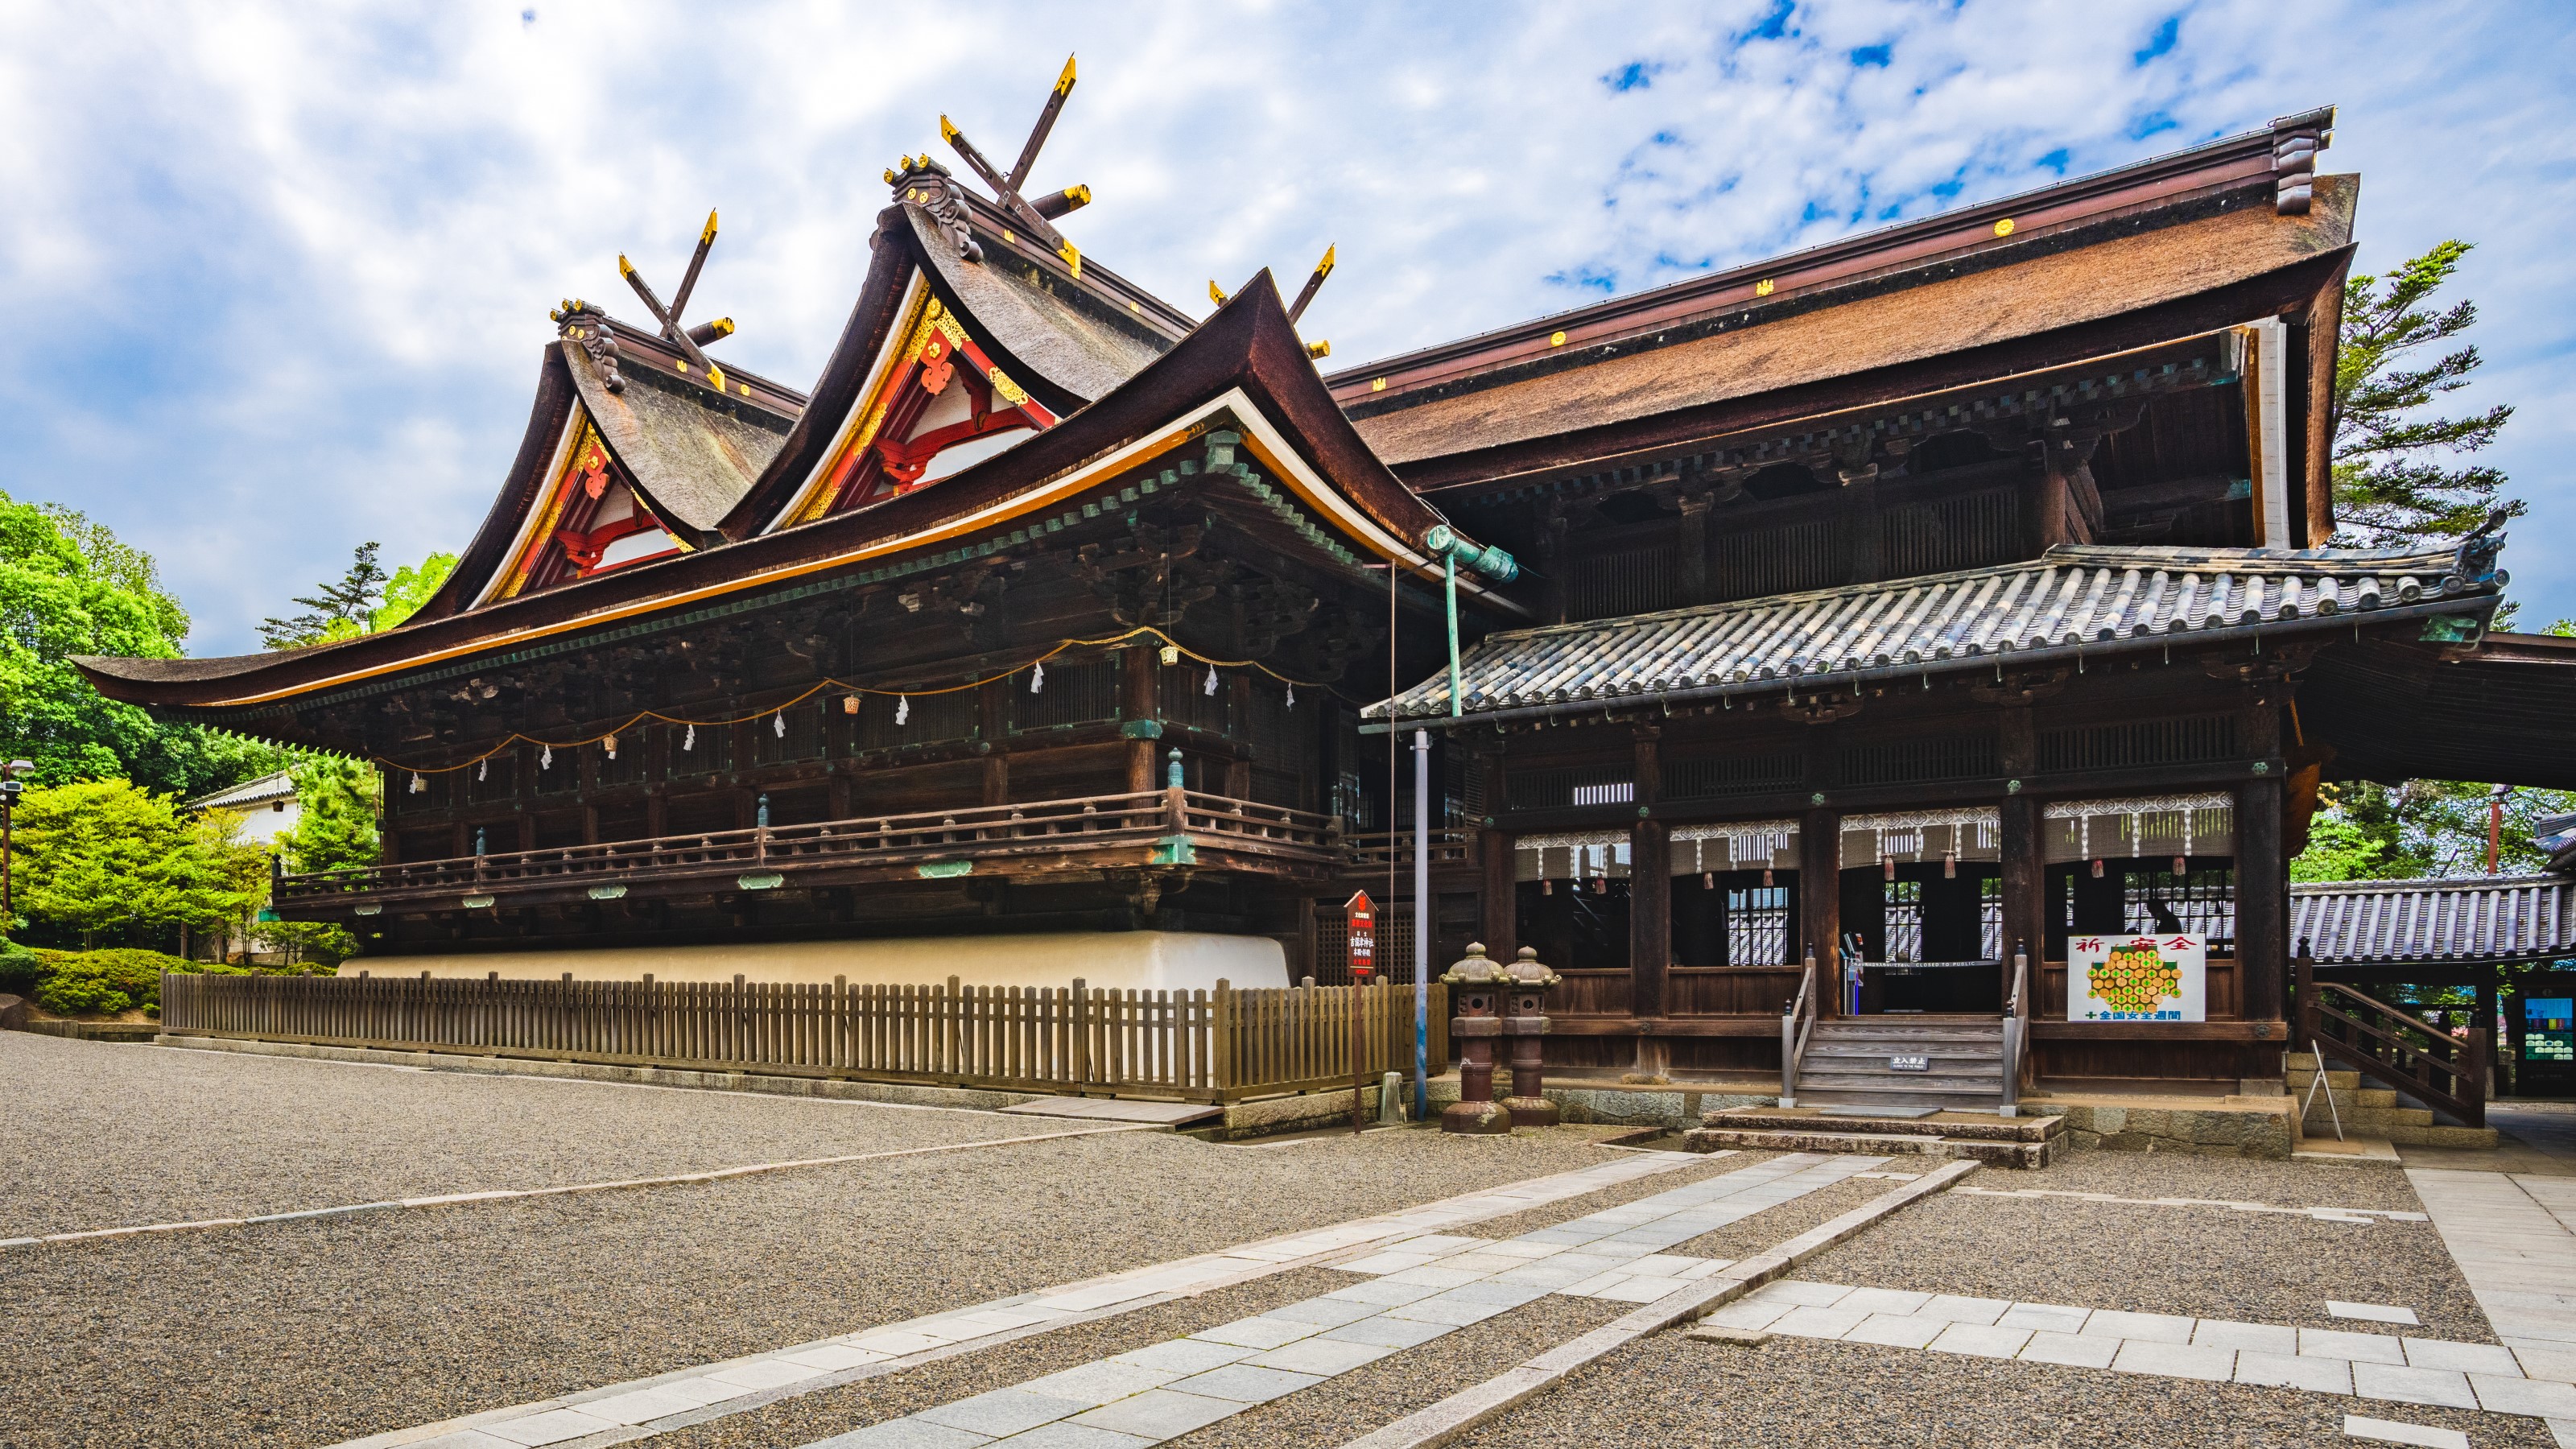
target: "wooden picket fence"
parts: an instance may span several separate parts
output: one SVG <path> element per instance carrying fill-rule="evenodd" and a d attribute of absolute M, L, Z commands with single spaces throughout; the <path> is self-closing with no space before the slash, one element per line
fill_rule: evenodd
<path fill-rule="evenodd" d="M 1346 1085 L 1353 1079 L 1351 1013 L 1357 999 L 1365 1071 L 1409 1070 L 1414 1058 L 1415 1010 L 1410 986 L 1256 988 L 1179 991 L 971 986 L 954 977 L 938 986 L 776 983 L 542 980 L 368 975 L 333 977 L 163 975 L 162 1022 L 165 1033 L 417 1051 L 1221 1103 Z M 1446 987 L 1430 987 L 1429 1054 L 1433 1072 L 1445 1067 L 1448 1050 Z"/>

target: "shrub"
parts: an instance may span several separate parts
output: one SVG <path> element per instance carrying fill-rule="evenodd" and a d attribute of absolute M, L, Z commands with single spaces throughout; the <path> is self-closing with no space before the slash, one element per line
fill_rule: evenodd
<path fill-rule="evenodd" d="M 130 947 L 82 952 L 42 951 L 35 953 L 46 968 L 44 979 L 35 986 L 34 999 L 48 1010 L 61 1014 L 122 1012 L 137 1006 L 158 1010 L 161 974 L 164 970 L 185 972 L 205 970 L 205 965 L 155 951 Z"/>
<path fill-rule="evenodd" d="M 47 971 L 45 963 L 36 951 L 12 941 L 0 938 L 0 994 L 30 996 Z"/>

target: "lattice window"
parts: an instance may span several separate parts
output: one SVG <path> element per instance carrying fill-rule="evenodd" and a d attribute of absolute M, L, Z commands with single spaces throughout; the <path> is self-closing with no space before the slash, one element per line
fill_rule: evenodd
<path fill-rule="evenodd" d="M 466 800 L 476 804 L 515 801 L 517 797 L 516 762 L 513 754 L 506 752 L 488 758 L 461 772 Z"/>
<path fill-rule="evenodd" d="M 1047 663 L 1039 691 L 1031 693 L 1027 676 L 1013 676 L 1010 682 L 1012 727 L 1016 732 L 1112 721 L 1119 715 L 1120 664 L 1116 654 L 1095 661 Z"/>
<path fill-rule="evenodd" d="M 1999 741 L 1993 733 L 1923 737 L 1886 743 L 1845 747 L 1838 753 L 1838 779 L 1847 786 L 1990 777 L 2000 772 Z"/>
<path fill-rule="evenodd" d="M 808 701 L 770 716 L 764 716 L 753 723 L 754 759 L 758 765 L 773 765 L 819 758 L 824 754 L 824 705 L 818 701 Z"/>
<path fill-rule="evenodd" d="M 1790 751 L 1780 753 L 1736 755 L 1701 758 L 1669 758 L 1661 761 L 1661 798 L 1669 801 L 1716 798 L 1733 795 L 1776 792 L 1795 788 L 1805 780 L 1804 752 Z"/>
<path fill-rule="evenodd" d="M 1632 766 L 1610 765 L 1517 771 L 1509 777 L 1510 804 L 1516 810 L 1559 808 L 1581 805 L 1626 803 L 1634 800 L 1634 772 Z"/>
<path fill-rule="evenodd" d="M 2013 560 L 2020 552 L 2018 506 L 2014 489 L 1984 489 L 1949 497 L 1901 505 L 1887 511 L 1881 526 L 1887 577 L 1902 577 L 1986 566 Z"/>
<path fill-rule="evenodd" d="M 1728 963 L 1739 966 L 1780 965 L 1789 964 L 1789 893 L 1786 887 L 1757 887 L 1727 890 L 1725 925 Z"/>
<path fill-rule="evenodd" d="M 1573 559 L 1568 561 L 1566 593 L 1569 620 L 1581 620 L 1620 617 L 1678 607 L 1685 604 L 1683 559 L 1679 545 L 1667 544 L 1624 549 L 1613 553 Z"/>
<path fill-rule="evenodd" d="M 1225 736 L 1235 733 L 1231 716 L 1232 687 L 1222 672 L 1185 658 L 1181 666 L 1156 666 L 1160 717 L 1165 721 Z M 1207 686 L 1213 673 L 1215 687 L 1211 692 Z"/>
<path fill-rule="evenodd" d="M 664 724 L 655 730 L 667 755 L 667 777 L 675 780 L 700 778 L 729 771 L 734 767 L 734 726 L 724 724 L 698 726 Z"/>
<path fill-rule="evenodd" d="M 1830 519 L 1746 532 L 1721 532 L 1715 542 L 1712 575 L 1716 599 L 1739 599 L 1829 586 L 1846 582 L 1850 572 L 1838 528 Z"/>
<path fill-rule="evenodd" d="M 2116 871 L 2120 884 L 2124 931 L 2135 933 L 2192 933 L 2204 936 L 2211 957 L 2232 957 L 2235 953 L 2235 888 L 2233 867 L 2203 865 L 2177 874 L 2169 869 Z M 2070 935 L 2077 930 L 2078 891 L 2065 889 L 2061 931 Z M 2079 865 L 2070 869 L 2079 873 L 2087 868 Z"/>
<path fill-rule="evenodd" d="M 2072 727 L 2042 731 L 2038 741 L 2038 768 L 2043 771 L 2088 770 L 2180 763 L 2234 760 L 2240 755 L 2237 715 L 2214 714 Z"/>
<path fill-rule="evenodd" d="M 1415 978 L 1414 910 L 1410 901 L 1390 905 L 1381 903 L 1377 910 L 1374 979 L 1411 985 Z M 1342 986 L 1350 984 L 1347 917 L 1337 903 L 1318 903 L 1316 915 L 1314 977 L 1319 986 Z M 1435 980 L 1446 964 L 1434 960 L 1432 969 Z"/>
<path fill-rule="evenodd" d="M 854 736 L 853 753 L 864 753 L 976 738 L 980 724 L 980 691 L 970 689 L 906 696 L 863 695 Z"/>

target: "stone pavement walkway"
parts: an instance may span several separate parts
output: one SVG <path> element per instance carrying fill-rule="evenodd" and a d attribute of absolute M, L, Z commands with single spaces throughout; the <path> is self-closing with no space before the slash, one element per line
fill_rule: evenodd
<path fill-rule="evenodd" d="M 2576 1178 L 2417 1168 L 2406 1173 L 2499 1338 L 2542 1377 L 2576 1381 Z"/>
<path fill-rule="evenodd" d="M 1428 1234 L 1390 1244 L 1385 1252 L 1335 1266 L 1373 1280 L 1196 1333 L 819 1441 L 807 1449 L 974 1449 L 993 1444 L 1028 1449 L 1139 1449 L 1173 1439 L 1555 1293 L 1643 1303 L 1680 1291 L 1730 1261 L 1690 1258 L 1666 1250 L 1884 1163 L 1884 1158 L 1792 1154 L 1499 1242 L 1447 1234 Z"/>
<path fill-rule="evenodd" d="M 1150 1265 L 774 1351 L 344 1442 L 333 1449 L 520 1449 L 573 1441 L 602 1445 L 636 1439 L 882 1373 L 1221 1286 L 1361 1255 L 1373 1246 L 1424 1236 L 1612 1188 L 1634 1180 L 1707 1163 L 1708 1157 L 1690 1153 L 1635 1152 L 1608 1162 L 1193 1257 Z"/>
<path fill-rule="evenodd" d="M 2576 1388 L 2549 1351 L 2352 1331 L 2327 1330 L 1852 1286 L 1793 1280 L 1773 1284 L 1707 1317 L 1711 1325 L 1806 1337 L 2172 1377 L 2275 1387 L 2544 1418 L 2562 1438 L 2576 1429 Z"/>

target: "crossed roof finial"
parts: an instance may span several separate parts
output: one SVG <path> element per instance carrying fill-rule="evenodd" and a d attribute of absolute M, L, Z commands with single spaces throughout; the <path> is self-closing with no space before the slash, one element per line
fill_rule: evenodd
<path fill-rule="evenodd" d="M 943 139 L 993 191 L 999 203 L 1033 235 L 1053 247 L 1079 275 L 1079 251 L 1051 225 L 1053 220 L 1091 201 L 1090 188 L 1079 184 L 1029 200 L 1022 189 L 1076 81 L 1075 58 L 1069 56 L 1047 101 L 1014 166 L 1005 176 L 966 138 L 944 113 L 939 119 Z"/>
<path fill-rule="evenodd" d="M 618 269 L 661 326 L 659 331 L 701 368 L 713 368 L 702 348 L 736 331 L 734 322 L 728 317 L 684 329 L 680 322 L 718 232 L 717 211 L 711 210 L 678 290 L 667 309 L 623 252 L 618 256 Z"/>

